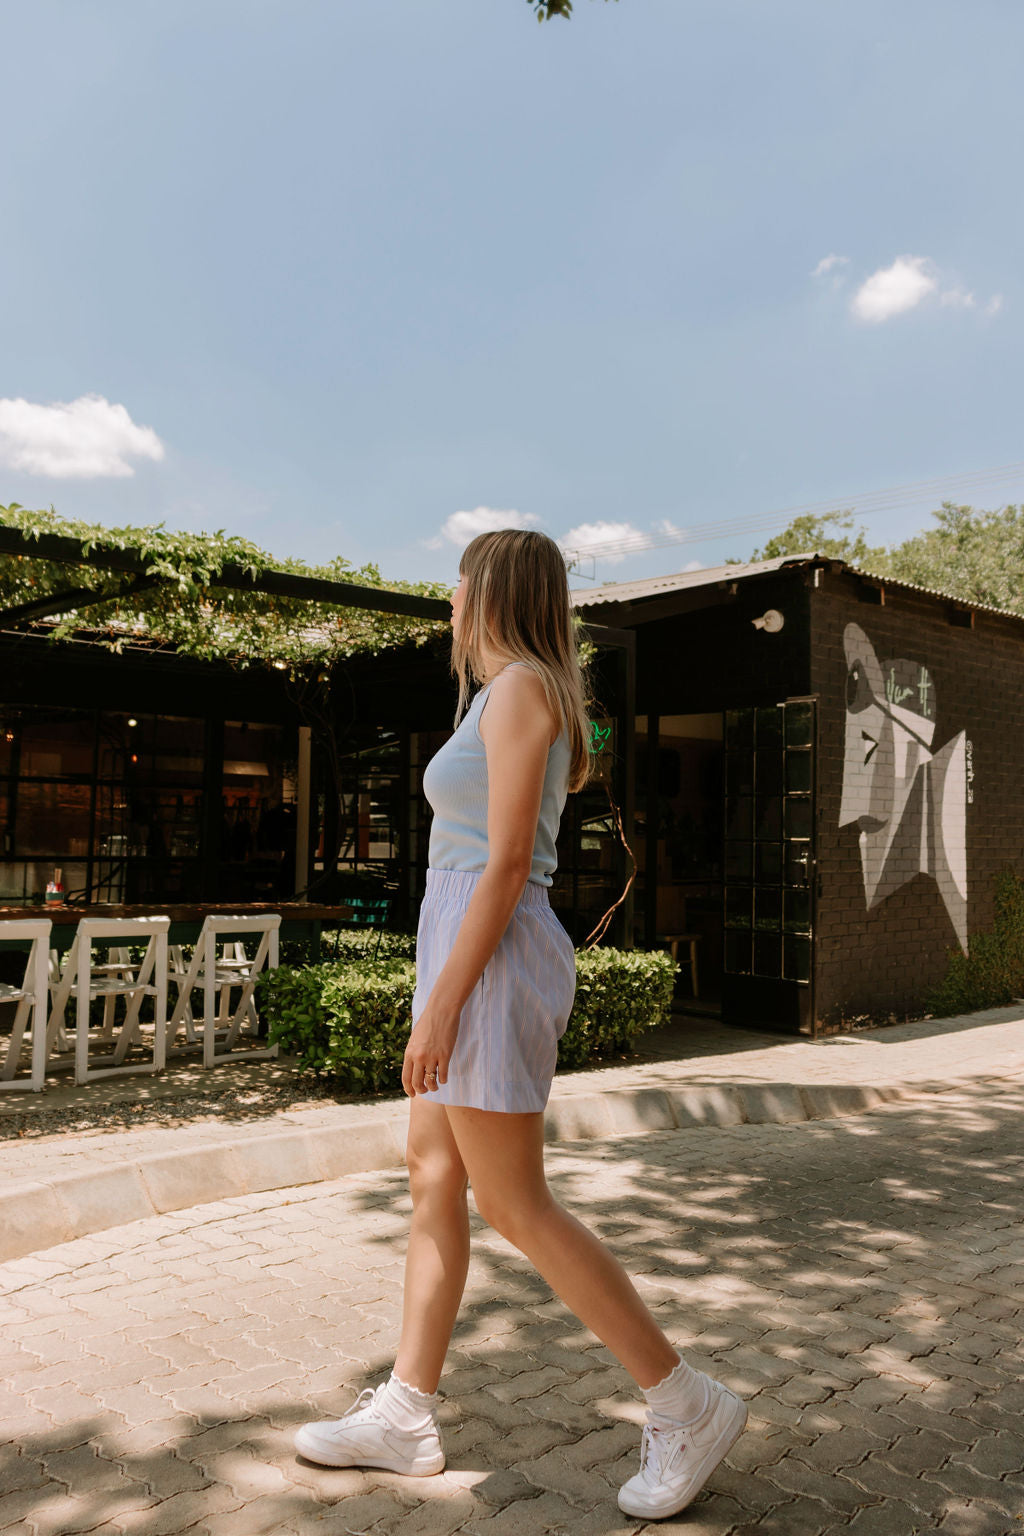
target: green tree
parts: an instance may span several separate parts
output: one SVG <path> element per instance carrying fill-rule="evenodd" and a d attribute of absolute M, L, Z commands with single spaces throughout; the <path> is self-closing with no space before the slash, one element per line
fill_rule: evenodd
<path fill-rule="evenodd" d="M 768 540 L 762 548 L 754 551 L 750 558 L 754 561 L 768 560 L 810 553 L 815 553 L 874 568 L 876 561 L 886 554 L 886 550 L 867 546 L 864 528 L 859 528 L 854 536 L 841 530 L 853 530 L 852 514 L 837 510 L 823 515 L 803 515 L 795 517 L 782 532 Z"/>
<path fill-rule="evenodd" d="M 538 21 L 542 22 L 557 16 L 561 16 L 566 19 L 570 19 L 573 8 L 573 0 L 528 0 L 528 4 L 535 6 Z"/>
<path fill-rule="evenodd" d="M 1011 505 L 998 510 L 984 510 L 946 502 L 932 516 L 936 524 L 893 546 L 868 546 L 864 528 L 854 529 L 852 514 L 837 511 L 820 516 L 805 515 L 794 518 L 786 528 L 748 558 L 755 561 L 815 553 L 836 558 L 877 575 L 922 586 L 973 603 L 1024 613 L 1024 506 Z"/>
<path fill-rule="evenodd" d="M 1011 505 L 996 511 L 979 510 L 946 502 L 933 516 L 937 526 L 922 531 L 888 551 L 879 573 L 944 592 L 969 601 L 1024 613 L 1024 506 Z"/>

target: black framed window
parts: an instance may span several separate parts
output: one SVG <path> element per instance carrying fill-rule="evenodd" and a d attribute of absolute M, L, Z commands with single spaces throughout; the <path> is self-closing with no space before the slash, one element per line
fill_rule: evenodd
<path fill-rule="evenodd" d="M 811 976 L 813 924 L 814 741 L 815 711 L 814 700 L 792 700 L 780 705 L 733 710 L 726 714 L 725 885 L 724 895 L 725 969 L 737 974 L 808 983 Z"/>

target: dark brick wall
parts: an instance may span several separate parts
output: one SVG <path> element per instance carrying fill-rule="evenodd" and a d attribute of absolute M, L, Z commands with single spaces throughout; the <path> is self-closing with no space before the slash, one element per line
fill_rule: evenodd
<path fill-rule="evenodd" d="M 936 880 L 920 872 L 868 910 L 856 825 L 839 826 L 847 723 L 847 667 L 843 631 L 852 622 L 867 634 L 879 658 L 905 658 L 927 668 L 934 698 L 934 735 L 929 751 L 940 752 L 960 731 L 966 731 L 973 767 L 973 802 L 966 805 L 967 927 L 970 934 L 991 926 L 994 883 L 998 870 L 1009 865 L 1024 874 L 1024 623 L 978 613 L 972 629 L 951 621 L 953 606 L 941 599 L 887 587 L 883 606 L 863 599 L 873 590 L 847 573 L 822 573 L 820 586 L 811 594 L 811 687 L 819 697 L 818 774 L 818 897 L 816 959 L 816 1014 L 825 1027 L 855 1016 L 920 1012 L 927 991 L 943 974 L 958 937 Z M 903 851 L 905 868 L 915 867 L 913 850 Z"/>

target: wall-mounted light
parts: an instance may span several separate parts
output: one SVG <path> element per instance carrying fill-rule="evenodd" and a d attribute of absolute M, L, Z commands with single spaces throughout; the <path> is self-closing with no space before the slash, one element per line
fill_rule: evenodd
<path fill-rule="evenodd" d="M 127 723 L 129 728 L 133 728 L 137 727 L 138 723 L 137 719 L 133 717 L 129 717 Z"/>
<path fill-rule="evenodd" d="M 778 633 L 784 626 L 784 615 L 776 609 L 769 609 L 761 616 L 752 620 L 753 626 L 768 633 Z"/>

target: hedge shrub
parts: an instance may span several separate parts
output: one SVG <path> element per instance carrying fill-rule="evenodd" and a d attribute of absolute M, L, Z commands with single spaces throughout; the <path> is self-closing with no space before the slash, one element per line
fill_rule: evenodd
<path fill-rule="evenodd" d="M 992 931 L 970 935 L 968 953 L 951 950 L 949 967 L 943 979 L 926 998 L 926 1006 L 934 1016 L 950 1016 L 1008 1004 L 1016 997 L 1024 995 L 1024 880 L 1007 868 L 997 877 L 994 904 L 994 922 Z"/>
<path fill-rule="evenodd" d="M 667 951 L 600 949 L 576 951 L 577 985 L 573 1009 L 559 1048 L 558 1066 L 563 1069 L 580 1067 L 591 1059 L 628 1052 L 634 1039 L 668 1021 L 677 968 Z"/>
<path fill-rule="evenodd" d="M 338 930 L 324 934 L 322 948 L 333 960 L 352 963 L 368 960 L 391 960 L 398 959 L 413 960 L 415 956 L 415 935 L 369 927 L 356 930 Z"/>
<path fill-rule="evenodd" d="M 415 953 L 415 935 L 369 926 L 361 929 L 324 929 L 319 945 L 321 958 L 350 962 L 375 959 L 413 958 Z M 280 952 L 281 965 L 300 968 L 309 964 L 310 941 L 305 939 L 282 940 Z"/>
<path fill-rule="evenodd" d="M 394 952 L 370 960 L 359 955 L 303 968 L 281 967 L 264 975 L 259 984 L 259 1004 L 268 1021 L 270 1041 L 298 1058 L 300 1067 L 350 1093 L 376 1093 L 400 1089 L 402 1062 L 409 1032 L 415 977 L 415 962 Z M 578 1068 L 590 1060 L 626 1052 L 641 1034 L 666 1022 L 671 1002 L 676 969 L 668 953 L 600 949 L 577 952 L 577 989 L 575 1002 L 559 1051 L 559 1068 Z M 359 941 L 357 952 L 367 935 L 354 932 L 343 937 Z"/>

